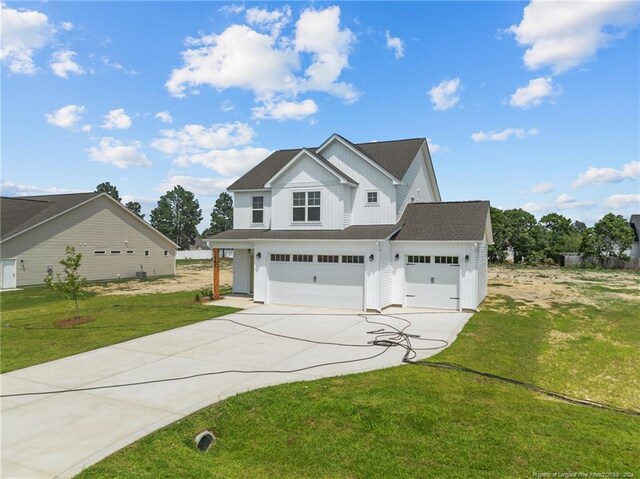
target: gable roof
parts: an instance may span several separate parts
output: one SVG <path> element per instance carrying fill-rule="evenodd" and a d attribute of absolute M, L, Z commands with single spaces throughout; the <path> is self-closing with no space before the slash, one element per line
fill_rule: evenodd
<path fill-rule="evenodd" d="M 11 197 L 0 197 L 0 235 L 4 240 L 32 227 L 96 197 L 102 194 L 97 192 L 87 193 Z"/>
<path fill-rule="evenodd" d="M 634 241 L 639 241 L 640 239 L 640 214 L 632 214 L 630 220 L 630 225 L 631 225 L 634 232 L 635 238 L 634 236 Z"/>
<path fill-rule="evenodd" d="M 316 152 L 306 148 L 302 148 L 280 169 L 270 178 L 265 182 L 264 186 L 267 186 L 283 173 L 290 166 L 302 157 L 302 153 L 305 153 L 320 164 L 335 176 L 348 183 L 356 186 L 358 183 L 337 167 L 331 163 L 322 155 Z"/>
<path fill-rule="evenodd" d="M 354 147 L 395 178 L 402 179 L 426 139 L 420 138 L 355 144 L 341 138 Z M 227 188 L 232 191 L 245 190 L 259 190 L 265 188 L 265 183 L 279 171 L 303 149 L 301 147 L 296 149 L 279 150 L 274 152 Z M 318 148 L 306 148 L 315 154 Z M 318 155 L 330 164 L 326 158 Z M 344 173 L 340 172 L 341 175 L 346 176 Z"/>
<path fill-rule="evenodd" d="M 82 193 L 12 197 L 0 197 L 0 241 L 4 241 L 14 237 L 38 225 L 48 221 L 77 207 L 94 200 L 99 197 L 104 197 L 127 212 L 133 218 L 143 224 L 165 240 L 177 247 L 177 244 L 106 193 L 98 192 Z"/>
<path fill-rule="evenodd" d="M 484 239 L 488 221 L 490 226 L 489 207 L 489 201 L 462 201 L 455 202 L 409 203 L 399 223 L 404 223 L 402 229 L 391 239 L 399 241 L 480 241 Z"/>

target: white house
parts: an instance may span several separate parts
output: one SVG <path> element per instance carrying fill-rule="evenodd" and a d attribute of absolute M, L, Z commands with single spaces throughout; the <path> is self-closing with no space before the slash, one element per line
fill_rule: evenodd
<path fill-rule="evenodd" d="M 234 228 L 209 238 L 207 243 L 213 248 L 234 248 L 233 292 L 252 293 L 255 302 L 338 307 L 380 311 L 387 306 L 396 305 L 460 310 L 477 308 L 487 294 L 487 246 L 493 242 L 488 201 L 442 202 L 427 143 L 425 138 L 355 144 L 335 133 L 319 147 L 276 151 L 227 188 L 234 194 Z"/>
<path fill-rule="evenodd" d="M 118 202 L 105 193 L 78 193 L 0 198 L 0 289 L 10 289 L 19 286 L 42 284 L 46 274 L 58 274 L 63 268 L 59 263 L 65 256 L 65 246 L 72 246 L 83 255 L 79 272 L 90 281 L 132 277 L 142 270 L 149 276 L 175 274 L 175 258 L 176 244 Z"/>

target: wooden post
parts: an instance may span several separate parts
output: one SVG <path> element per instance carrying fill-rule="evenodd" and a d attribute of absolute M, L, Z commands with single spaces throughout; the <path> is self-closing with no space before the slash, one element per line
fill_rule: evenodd
<path fill-rule="evenodd" d="M 220 267 L 219 249 L 214 247 L 213 252 L 213 289 L 212 287 L 213 295 L 214 300 L 220 299 L 219 284 L 219 265 Z"/>

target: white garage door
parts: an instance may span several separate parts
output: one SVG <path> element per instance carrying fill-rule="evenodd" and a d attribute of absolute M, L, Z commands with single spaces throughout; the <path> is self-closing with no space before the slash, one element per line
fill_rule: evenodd
<path fill-rule="evenodd" d="M 443 309 L 459 309 L 459 271 L 458 256 L 438 256 L 410 255 L 406 257 L 405 266 L 406 288 L 406 305 L 410 307 L 423 307 Z"/>
<path fill-rule="evenodd" d="M 268 272 L 269 280 L 269 302 L 277 304 L 288 304 L 355 309 L 363 310 L 364 284 L 364 264 L 343 262 L 342 259 L 359 257 L 328 256 L 331 260 L 338 258 L 338 262 L 318 262 L 318 255 L 303 255 L 314 259 L 309 262 L 293 262 L 293 255 L 278 255 L 278 261 L 270 260 Z"/>
<path fill-rule="evenodd" d="M 0 259 L 0 289 L 11 289 L 16 288 L 16 259 Z"/>

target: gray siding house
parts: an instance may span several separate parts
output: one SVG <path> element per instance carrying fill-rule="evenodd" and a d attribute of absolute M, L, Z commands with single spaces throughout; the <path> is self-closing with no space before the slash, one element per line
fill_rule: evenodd
<path fill-rule="evenodd" d="M 105 193 L 79 193 L 71 194 L 0 198 L 0 260 L 1 264 L 0 289 L 8 289 L 28 285 L 41 284 L 49 270 L 54 274 L 63 271 L 59 261 L 64 258 L 67 244 L 83 254 L 80 271 L 89 281 L 134 277 L 137 271 L 145 271 L 148 276 L 175 275 L 175 254 L 177 245 L 143 220 Z"/>

